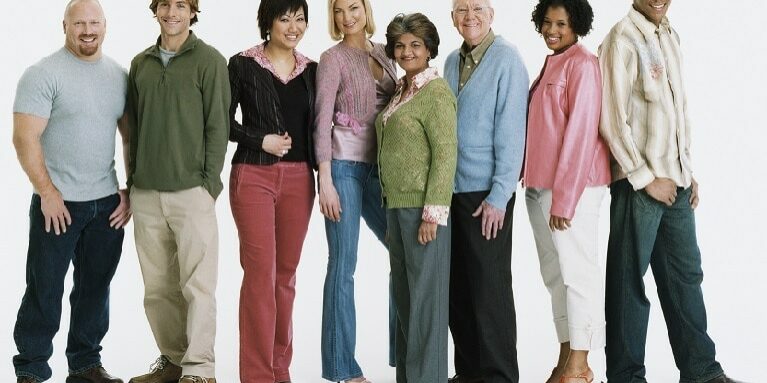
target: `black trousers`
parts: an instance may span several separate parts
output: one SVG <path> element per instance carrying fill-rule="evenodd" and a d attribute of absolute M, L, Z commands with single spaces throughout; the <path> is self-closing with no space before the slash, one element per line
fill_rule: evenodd
<path fill-rule="evenodd" d="M 511 261 L 513 210 L 516 195 L 512 196 L 506 207 L 503 229 L 499 231 L 496 239 L 486 240 L 481 234 L 481 217 L 471 217 L 473 213 L 490 192 L 454 193 L 451 209 L 453 227 L 450 284 L 449 324 L 455 347 L 455 368 L 458 375 L 467 380 L 475 380 L 487 383 L 506 382 L 519 383 L 519 377 L 516 346 L 516 321 L 512 288 Z"/>

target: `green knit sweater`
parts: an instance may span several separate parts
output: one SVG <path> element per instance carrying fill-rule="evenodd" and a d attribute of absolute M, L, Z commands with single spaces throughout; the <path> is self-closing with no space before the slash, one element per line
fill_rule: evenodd
<path fill-rule="evenodd" d="M 378 147 L 378 159 L 383 195 L 387 208 L 417 208 L 426 205 L 450 206 L 452 195 L 457 158 L 456 117 L 456 100 L 446 81 L 440 78 L 429 82 L 409 101 L 402 105 L 383 124 L 383 112 L 376 118 L 376 127 Z"/>

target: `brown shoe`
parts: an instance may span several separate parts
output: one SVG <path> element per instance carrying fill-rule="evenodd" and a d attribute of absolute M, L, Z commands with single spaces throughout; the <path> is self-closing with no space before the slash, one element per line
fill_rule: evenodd
<path fill-rule="evenodd" d="M 123 380 L 110 375 L 102 366 L 98 366 L 87 370 L 81 373 L 77 374 L 70 374 L 66 379 L 66 383 L 123 383 Z"/>
<path fill-rule="evenodd" d="M 185 375 L 177 382 L 180 383 L 216 383 L 216 379 L 214 378 L 208 378 L 196 376 L 186 375 Z"/>
<path fill-rule="evenodd" d="M 19 376 L 21 377 L 17 377 L 17 383 L 40 383 L 39 381 L 34 378 L 27 376 Z"/>
<path fill-rule="evenodd" d="M 150 367 L 151 371 L 147 374 L 135 377 L 129 380 L 129 383 L 177 383 L 181 377 L 182 370 L 180 366 L 175 365 L 168 360 L 165 356 L 161 355 Z"/>

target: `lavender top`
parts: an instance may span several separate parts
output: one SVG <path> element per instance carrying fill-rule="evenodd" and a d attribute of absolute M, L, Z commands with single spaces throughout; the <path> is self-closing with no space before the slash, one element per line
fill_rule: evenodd
<path fill-rule="evenodd" d="M 373 50 L 369 52 L 348 46 L 341 42 L 330 48 L 321 55 L 318 68 L 316 109 L 317 113 L 314 136 L 316 157 L 318 163 L 335 159 L 350 160 L 371 163 L 376 163 L 376 147 L 375 118 L 388 102 L 394 92 L 397 75 L 393 62 L 386 57 L 383 44 L 373 43 Z M 374 80 L 368 61 L 370 56 L 384 68 L 383 78 L 379 81 Z"/>

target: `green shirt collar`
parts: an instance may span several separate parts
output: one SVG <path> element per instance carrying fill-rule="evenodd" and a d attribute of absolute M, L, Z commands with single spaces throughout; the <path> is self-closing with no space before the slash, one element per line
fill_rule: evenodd
<path fill-rule="evenodd" d="M 480 43 L 480 44 L 475 47 L 472 50 L 465 41 L 461 46 L 460 51 L 460 55 L 464 58 L 469 57 L 477 64 L 481 61 L 488 48 L 491 46 L 495 38 L 494 31 L 490 30 Z"/>
<path fill-rule="evenodd" d="M 191 29 L 189 35 L 177 52 L 175 52 L 175 56 L 178 56 L 192 49 L 197 45 L 198 39 Z M 159 35 L 155 44 L 146 50 L 145 53 L 152 56 L 161 57 L 160 50 L 161 38 Z"/>

